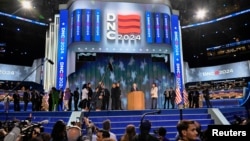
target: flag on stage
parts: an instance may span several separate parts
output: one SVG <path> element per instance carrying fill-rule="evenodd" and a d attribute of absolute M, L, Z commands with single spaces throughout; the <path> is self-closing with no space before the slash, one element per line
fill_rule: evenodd
<path fill-rule="evenodd" d="M 183 90 L 184 100 L 184 105 L 187 106 L 188 106 L 189 103 L 188 98 L 188 94 L 186 90 L 186 89 Z"/>
<path fill-rule="evenodd" d="M 182 102 L 182 98 L 180 88 L 178 87 L 176 87 L 176 97 L 175 102 L 177 105 L 181 103 Z"/>

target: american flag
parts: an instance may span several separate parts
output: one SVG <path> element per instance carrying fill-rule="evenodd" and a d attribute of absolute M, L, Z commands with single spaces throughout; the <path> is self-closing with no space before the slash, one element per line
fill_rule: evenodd
<path fill-rule="evenodd" d="M 176 97 L 175 102 L 177 105 L 181 103 L 182 102 L 182 98 L 180 88 L 178 87 L 176 87 Z"/>
<path fill-rule="evenodd" d="M 188 94 L 185 88 L 183 91 L 184 103 L 184 104 L 186 107 L 189 103 L 188 98 Z"/>

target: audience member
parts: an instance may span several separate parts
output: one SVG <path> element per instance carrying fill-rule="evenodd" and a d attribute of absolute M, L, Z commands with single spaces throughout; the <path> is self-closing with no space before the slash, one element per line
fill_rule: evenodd
<path fill-rule="evenodd" d="M 156 137 L 150 134 L 151 126 L 151 122 L 148 120 L 144 120 L 141 122 L 140 129 L 140 133 L 134 136 L 133 140 L 131 141 L 159 141 Z"/>
<path fill-rule="evenodd" d="M 56 122 L 53 127 L 51 134 L 51 141 L 67 141 L 66 127 L 65 123 L 61 120 L 60 120 Z"/>
<path fill-rule="evenodd" d="M 161 141 L 168 141 L 170 140 L 166 137 L 167 131 L 164 127 L 160 127 L 158 130 L 158 139 Z"/>
<path fill-rule="evenodd" d="M 129 126 L 128 124 L 125 130 L 125 134 L 122 136 L 120 141 L 132 141 L 133 138 L 136 134 L 136 130 L 134 125 L 133 124 L 129 124 Z"/>
<path fill-rule="evenodd" d="M 198 139 L 197 124 L 196 126 L 195 121 L 189 120 L 181 120 L 177 125 L 178 136 L 177 141 L 195 141 Z"/>
<path fill-rule="evenodd" d="M 112 132 L 110 131 L 111 129 L 111 121 L 107 119 L 108 120 L 104 120 L 102 124 L 103 125 L 103 129 L 109 132 L 110 136 L 110 138 L 115 139 L 113 140 L 117 141 L 117 139 L 116 135 Z"/>
<path fill-rule="evenodd" d="M 97 141 L 115 141 L 112 137 L 111 139 L 109 132 L 105 130 L 98 130 L 97 133 Z"/>
<path fill-rule="evenodd" d="M 80 136 L 81 136 L 81 128 L 77 126 L 72 126 L 68 128 L 67 131 L 67 138 L 68 140 L 66 141 L 77 141 Z"/>

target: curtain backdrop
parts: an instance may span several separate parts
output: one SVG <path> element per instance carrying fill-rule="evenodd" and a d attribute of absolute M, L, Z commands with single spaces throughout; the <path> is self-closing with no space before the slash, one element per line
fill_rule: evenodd
<path fill-rule="evenodd" d="M 117 54 L 99 53 L 101 54 L 96 54 L 95 59 L 89 60 L 84 58 L 84 61 L 81 61 L 76 58 L 76 71 L 68 76 L 68 81 L 70 89 L 73 90 L 77 87 L 81 89 L 83 84 L 91 82 L 93 91 L 98 84 L 98 82 L 103 81 L 106 87 L 110 90 L 112 83 L 119 81 L 122 92 L 122 105 L 123 109 L 127 109 L 127 97 L 133 82 L 137 83 L 139 89 L 144 92 L 145 96 L 146 105 L 146 109 L 151 108 L 150 93 L 150 89 L 153 82 L 157 84 L 159 91 L 158 96 L 158 108 L 163 108 L 163 104 L 164 100 L 163 93 L 166 88 L 170 87 L 174 87 L 174 75 L 170 71 L 170 63 L 161 58 L 152 59 L 152 54 Z M 108 66 L 109 62 L 113 65 L 113 71 L 110 70 Z M 88 56 L 84 57 L 88 59 Z"/>

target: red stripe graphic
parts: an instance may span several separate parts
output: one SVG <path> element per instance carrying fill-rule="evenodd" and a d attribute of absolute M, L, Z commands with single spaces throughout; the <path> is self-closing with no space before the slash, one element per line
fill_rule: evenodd
<path fill-rule="evenodd" d="M 118 15 L 118 20 L 123 20 L 127 21 L 128 20 L 135 20 L 140 21 L 140 16 L 138 15 Z"/>
<path fill-rule="evenodd" d="M 179 87 L 176 87 L 176 97 L 175 102 L 177 105 L 181 103 L 182 101 L 181 91 L 180 91 Z"/>
<path fill-rule="evenodd" d="M 141 26 L 140 20 L 140 16 L 138 15 L 118 15 L 118 33 L 121 34 L 139 34 L 141 33 L 140 24 Z"/>
<path fill-rule="evenodd" d="M 121 27 L 127 27 L 132 26 L 140 28 L 140 22 L 133 22 L 135 21 L 129 22 L 124 22 L 118 21 L 118 26 Z"/>
<path fill-rule="evenodd" d="M 119 28 L 118 31 L 118 33 L 123 34 L 130 34 L 128 33 L 140 34 L 141 30 L 137 28 L 129 28 L 125 29 Z"/>

